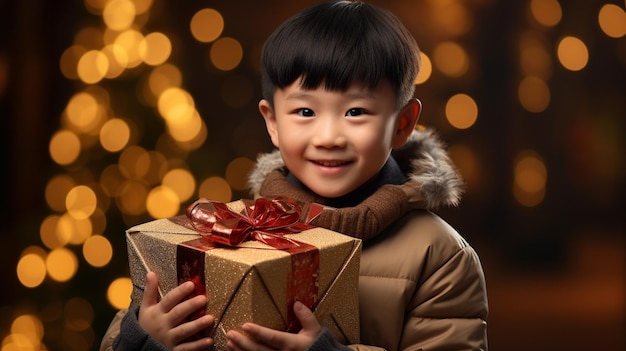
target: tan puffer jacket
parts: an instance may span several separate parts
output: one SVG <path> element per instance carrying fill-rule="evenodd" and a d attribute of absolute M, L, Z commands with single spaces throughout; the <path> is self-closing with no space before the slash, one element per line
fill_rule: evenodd
<path fill-rule="evenodd" d="M 361 344 L 349 346 L 356 350 L 487 350 L 486 320 L 488 313 L 488 306 L 485 279 L 479 258 L 470 245 L 447 223 L 430 211 L 440 206 L 456 205 L 460 199 L 462 182 L 439 140 L 430 130 L 414 132 L 406 146 L 393 152 L 394 157 L 410 181 L 400 186 L 386 185 L 355 207 L 327 210 L 313 224 L 364 239 L 364 244 L 361 259 L 359 286 L 361 333 Z M 293 187 L 278 170 L 283 166 L 279 152 L 262 155 L 250 177 L 251 190 L 258 196 L 287 195 L 299 201 L 304 207 L 311 202 L 325 203 L 323 199 Z"/>
<path fill-rule="evenodd" d="M 439 206 L 456 205 L 460 199 L 462 182 L 441 144 L 431 131 L 415 131 L 405 147 L 394 151 L 393 156 L 410 180 L 403 185 L 386 185 L 355 207 L 325 210 L 314 224 L 360 238 L 364 240 L 360 269 L 359 288 L 361 333 L 361 344 L 348 346 L 355 350 L 487 350 L 486 323 L 488 308 L 485 280 L 480 262 L 476 253 L 454 229 L 431 211 Z M 296 188 L 288 182 L 280 170 L 284 165 L 278 151 L 260 157 L 249 179 L 254 196 L 288 195 L 305 207 L 312 202 L 324 203 L 324 199 Z M 101 350 L 111 351 L 111 342 L 119 332 L 120 322 L 127 310 L 122 310 L 115 317 L 103 339 Z"/>

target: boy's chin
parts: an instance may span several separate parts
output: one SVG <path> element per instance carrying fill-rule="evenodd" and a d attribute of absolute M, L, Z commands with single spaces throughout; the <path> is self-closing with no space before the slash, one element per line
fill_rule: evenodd
<path fill-rule="evenodd" d="M 355 189 L 330 189 L 327 187 L 309 187 L 309 189 L 317 195 L 328 199 L 334 199 L 342 197 L 348 194 L 354 190 Z"/>

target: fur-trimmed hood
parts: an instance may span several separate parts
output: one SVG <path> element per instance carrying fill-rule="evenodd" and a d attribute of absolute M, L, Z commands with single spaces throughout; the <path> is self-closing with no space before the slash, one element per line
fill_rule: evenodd
<path fill-rule="evenodd" d="M 455 206 L 459 203 L 463 190 L 463 180 L 448 156 L 443 143 L 433 131 L 429 129 L 415 130 L 411 135 L 407 143 L 401 148 L 393 150 L 392 154 L 404 173 L 410 180 L 405 184 L 413 189 L 425 203 L 426 208 L 432 209 L 444 206 Z M 273 170 L 284 167 L 284 163 L 278 150 L 260 155 L 255 166 L 249 175 L 248 182 L 252 194 L 258 194 L 265 179 Z"/>

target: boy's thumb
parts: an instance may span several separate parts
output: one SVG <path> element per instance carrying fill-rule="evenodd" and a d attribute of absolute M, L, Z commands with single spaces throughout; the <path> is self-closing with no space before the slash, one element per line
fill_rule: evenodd
<path fill-rule="evenodd" d="M 296 316 L 300 322 L 302 326 L 302 331 L 312 331 L 316 334 L 321 329 L 320 325 L 312 311 L 305 305 L 299 301 L 294 302 L 294 312 Z"/>
<path fill-rule="evenodd" d="M 142 300 L 142 306 L 148 306 L 156 304 L 158 301 L 158 282 L 156 274 L 153 272 L 148 272 L 146 276 L 146 286 L 145 284 Z"/>

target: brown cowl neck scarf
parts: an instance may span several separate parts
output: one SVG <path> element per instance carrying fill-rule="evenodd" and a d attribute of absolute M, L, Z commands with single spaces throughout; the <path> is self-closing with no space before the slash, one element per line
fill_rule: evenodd
<path fill-rule="evenodd" d="M 415 208 L 415 203 L 411 204 L 407 195 L 400 185 L 405 177 L 399 178 L 393 168 L 397 167 L 391 158 L 391 162 L 387 162 L 381 174 L 395 174 L 395 176 L 380 176 L 376 181 L 356 190 L 339 202 L 321 197 L 305 189 L 295 178 L 290 181 L 289 176 L 285 175 L 286 169 L 276 169 L 269 173 L 260 190 L 260 195 L 268 197 L 286 195 L 294 199 L 302 208 L 305 215 L 311 203 L 317 203 L 331 207 L 324 211 L 311 224 L 365 240 L 373 238 L 407 212 L 411 208 Z M 335 208 L 335 206 L 350 204 L 351 205 Z M 362 199 L 361 202 L 353 203 Z"/>

